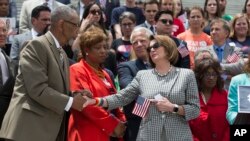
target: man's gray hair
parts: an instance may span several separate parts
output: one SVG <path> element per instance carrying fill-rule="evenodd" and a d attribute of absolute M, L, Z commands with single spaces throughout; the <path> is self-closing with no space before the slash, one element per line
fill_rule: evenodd
<path fill-rule="evenodd" d="M 143 27 L 135 27 L 131 34 L 130 38 L 130 42 L 133 43 L 133 40 L 132 40 L 135 33 L 140 32 L 144 32 L 145 33 L 144 36 L 149 39 L 151 38 L 149 37 L 153 35 L 153 32 L 147 28 Z"/>
<path fill-rule="evenodd" d="M 61 7 L 57 7 L 53 12 L 52 10 L 51 17 L 51 25 L 55 24 L 56 23 L 60 20 L 66 20 L 70 21 L 72 18 L 72 13 L 76 13 L 76 11 L 68 6 L 59 6 Z"/>

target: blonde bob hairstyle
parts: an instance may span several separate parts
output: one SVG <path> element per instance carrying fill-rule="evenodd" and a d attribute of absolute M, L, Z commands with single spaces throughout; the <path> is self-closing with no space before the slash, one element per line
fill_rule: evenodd
<path fill-rule="evenodd" d="M 153 41 L 151 40 L 156 40 L 156 41 L 160 46 L 164 47 L 164 50 L 166 54 L 166 59 L 169 60 L 170 64 L 172 65 L 176 64 L 176 63 L 178 60 L 179 55 L 176 44 L 175 43 L 171 38 L 165 35 L 153 35 L 155 36 L 151 36 L 150 40 Z M 154 64 L 151 58 L 149 58 L 150 63 L 153 68 L 155 67 L 155 62 Z"/>
<path fill-rule="evenodd" d="M 83 58 L 86 59 L 86 54 L 85 49 L 88 48 L 90 49 L 95 45 L 103 41 L 106 41 L 108 46 L 108 38 L 107 36 L 102 29 L 96 26 L 90 26 L 85 32 L 81 33 L 80 38 L 80 47 L 82 55 Z"/>

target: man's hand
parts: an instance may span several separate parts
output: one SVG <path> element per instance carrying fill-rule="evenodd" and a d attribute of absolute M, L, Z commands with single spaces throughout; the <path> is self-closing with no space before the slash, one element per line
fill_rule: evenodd
<path fill-rule="evenodd" d="M 83 97 L 87 97 L 91 98 L 93 97 L 92 93 L 88 90 L 77 90 L 79 91 L 75 91 L 72 93 L 73 99 L 73 101 L 72 108 L 79 111 L 83 111 L 82 110 L 84 107 L 84 103 L 86 102 L 86 98 Z"/>

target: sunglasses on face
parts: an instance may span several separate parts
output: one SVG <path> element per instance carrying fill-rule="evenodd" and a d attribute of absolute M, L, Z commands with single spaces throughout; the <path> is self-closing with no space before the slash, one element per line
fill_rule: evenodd
<path fill-rule="evenodd" d="M 170 25 L 173 25 L 173 20 L 163 19 L 158 20 L 160 21 L 164 24 L 168 24 L 167 23 Z"/>
<path fill-rule="evenodd" d="M 151 52 L 152 48 L 155 50 L 156 49 L 160 47 L 160 44 L 158 43 L 157 43 L 153 44 L 153 45 L 148 47 L 147 50 L 147 52 Z"/>
<path fill-rule="evenodd" d="M 94 15 L 98 15 L 96 14 L 101 15 L 102 13 L 102 11 L 100 10 L 91 10 L 90 13 Z"/>
<path fill-rule="evenodd" d="M 218 76 L 216 73 L 215 73 L 206 73 L 204 74 L 205 78 L 212 78 L 210 77 L 215 78 Z"/>

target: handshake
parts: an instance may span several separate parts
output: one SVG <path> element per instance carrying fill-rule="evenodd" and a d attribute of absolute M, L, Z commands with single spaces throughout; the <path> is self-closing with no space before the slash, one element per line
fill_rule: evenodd
<path fill-rule="evenodd" d="M 86 102 L 87 100 L 92 98 L 93 97 L 92 93 L 88 90 L 80 90 L 72 92 L 73 100 L 72 107 L 70 107 L 78 111 L 82 111 L 85 106 L 86 108 Z"/>

